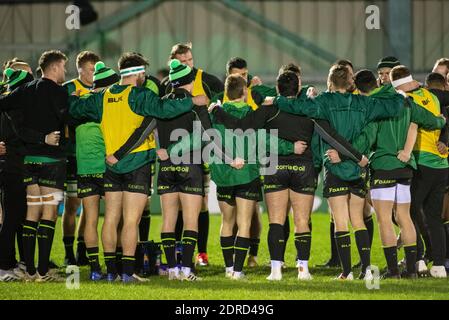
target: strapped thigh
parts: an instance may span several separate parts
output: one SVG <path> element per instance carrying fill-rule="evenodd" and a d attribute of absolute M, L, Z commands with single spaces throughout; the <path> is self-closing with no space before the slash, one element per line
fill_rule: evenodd
<path fill-rule="evenodd" d="M 59 192 L 54 192 L 49 194 L 43 195 L 42 196 L 42 203 L 45 205 L 58 205 L 61 200 L 62 202 L 63 198 L 63 192 L 61 191 L 57 191 Z"/>
<path fill-rule="evenodd" d="M 27 205 L 30 206 L 35 206 L 42 205 L 42 196 L 36 196 L 28 195 L 28 193 L 26 197 L 27 199 Z"/>

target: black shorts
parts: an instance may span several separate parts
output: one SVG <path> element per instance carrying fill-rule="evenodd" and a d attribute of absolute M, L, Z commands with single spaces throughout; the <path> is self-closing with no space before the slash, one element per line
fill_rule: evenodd
<path fill-rule="evenodd" d="M 265 175 L 263 179 L 263 188 L 265 193 L 280 191 L 288 189 L 298 193 L 312 195 L 315 193 L 317 182 L 315 169 L 312 161 L 306 161 L 296 158 L 285 158 L 279 157 L 276 173 L 272 175 Z"/>
<path fill-rule="evenodd" d="M 367 178 L 366 171 L 362 174 L 362 178 L 357 180 L 351 181 L 345 181 L 330 173 L 326 168 L 324 172 L 324 176 L 323 197 L 327 198 L 345 195 L 353 194 L 361 198 L 365 198 L 367 193 Z"/>
<path fill-rule="evenodd" d="M 411 185 L 411 178 L 399 179 L 380 179 L 372 177 L 370 181 L 370 189 L 378 189 L 395 187 L 397 184 L 406 185 Z"/>
<path fill-rule="evenodd" d="M 82 175 L 77 175 L 77 192 L 78 198 L 85 198 L 91 196 L 104 196 L 104 174 L 86 174 Z"/>
<path fill-rule="evenodd" d="M 175 165 L 169 160 L 165 161 L 160 161 L 158 175 L 158 194 L 160 195 L 169 193 L 180 192 L 184 193 L 204 196 L 204 191 L 203 170 L 202 165 L 194 164 L 183 164 Z"/>
<path fill-rule="evenodd" d="M 27 186 L 36 184 L 43 187 L 47 187 L 56 189 L 60 190 L 64 190 L 65 183 L 66 179 L 66 160 L 60 160 L 60 161 L 48 163 L 25 163 L 24 168 L 24 184 Z"/>
<path fill-rule="evenodd" d="M 231 205 L 235 205 L 236 201 L 235 200 L 236 197 L 255 201 L 262 201 L 261 182 L 259 178 L 258 178 L 249 183 L 245 184 L 227 187 L 217 187 L 217 201 L 224 201 Z"/>
<path fill-rule="evenodd" d="M 107 168 L 104 177 L 104 192 L 128 192 L 139 193 L 151 196 L 151 162 L 137 169 L 127 173 L 119 174 L 121 173 L 116 173 Z"/>

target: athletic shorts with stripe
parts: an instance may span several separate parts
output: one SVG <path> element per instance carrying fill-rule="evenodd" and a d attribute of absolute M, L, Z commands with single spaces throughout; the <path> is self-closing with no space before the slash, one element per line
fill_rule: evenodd
<path fill-rule="evenodd" d="M 77 193 L 79 199 L 84 198 L 92 196 L 104 196 L 104 174 L 100 173 L 98 174 L 86 174 L 77 176 Z"/>
<path fill-rule="evenodd" d="M 62 191 L 64 189 L 66 178 L 66 159 L 62 160 L 59 160 L 55 162 L 43 163 L 31 162 L 26 162 L 24 166 L 24 182 L 25 186 L 34 185 L 36 184 L 42 187 L 47 187 L 57 189 Z"/>
<path fill-rule="evenodd" d="M 279 157 L 276 173 L 272 175 L 265 175 L 263 178 L 263 188 L 265 193 L 280 191 L 288 189 L 298 193 L 313 195 L 315 192 L 317 185 L 317 180 L 314 166 L 312 161 L 306 161 L 296 158 L 285 158 Z"/>
<path fill-rule="evenodd" d="M 159 195 L 170 193 L 180 192 L 184 193 L 204 196 L 203 170 L 202 165 L 196 164 L 181 164 L 175 165 L 169 160 L 164 161 L 160 161 L 158 173 L 158 189 L 157 191 Z"/>
<path fill-rule="evenodd" d="M 217 186 L 217 201 L 223 201 L 233 206 L 237 203 L 235 200 L 237 197 L 249 200 L 258 201 L 262 201 L 261 182 L 260 178 L 257 178 L 249 183 L 240 185 L 225 187 L 221 187 Z"/>
<path fill-rule="evenodd" d="M 120 191 L 125 192 L 141 193 L 150 196 L 151 194 L 151 163 L 148 163 L 139 168 L 127 173 L 117 173 L 107 168 L 104 177 L 104 192 L 116 192 Z"/>
<path fill-rule="evenodd" d="M 327 198 L 345 195 L 353 194 L 361 198 L 365 198 L 367 193 L 367 177 L 366 170 L 363 170 L 361 178 L 353 181 L 347 181 L 343 180 L 336 176 L 332 174 L 329 170 L 325 169 L 324 172 L 324 176 L 323 197 Z"/>

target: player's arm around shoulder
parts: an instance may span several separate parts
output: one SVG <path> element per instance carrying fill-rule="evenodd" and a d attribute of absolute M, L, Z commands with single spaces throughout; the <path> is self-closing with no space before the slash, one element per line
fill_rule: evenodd
<path fill-rule="evenodd" d="M 68 99 L 69 107 L 69 113 L 73 118 L 78 119 L 88 119 L 95 122 L 101 122 L 102 117 L 103 105 L 103 101 L 104 91 L 96 93 L 92 92 L 81 97 L 74 95 L 70 95 Z"/>
<path fill-rule="evenodd" d="M 442 129 L 446 124 L 446 119 L 443 115 L 435 116 L 429 111 L 423 108 L 412 101 L 409 101 L 411 110 L 411 122 L 415 123 L 420 127 L 427 130 L 435 130 Z"/>
<path fill-rule="evenodd" d="M 132 110 L 137 114 L 144 116 L 152 116 L 163 119 L 169 119 L 190 111 L 191 111 L 194 105 L 208 105 L 208 100 L 206 96 L 189 97 L 181 99 L 162 99 L 149 89 L 140 87 L 133 87 L 129 97 L 129 103 Z"/>

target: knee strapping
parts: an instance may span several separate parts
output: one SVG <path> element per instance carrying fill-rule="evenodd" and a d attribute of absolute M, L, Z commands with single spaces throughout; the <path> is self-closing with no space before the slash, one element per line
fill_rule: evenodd
<path fill-rule="evenodd" d="M 42 205 L 42 196 L 37 196 L 27 195 L 27 205 L 30 206 L 35 206 Z"/>
<path fill-rule="evenodd" d="M 42 195 L 42 203 L 45 205 L 58 205 L 63 199 L 63 192 L 59 191 L 60 192 L 54 192 L 46 195 Z"/>

